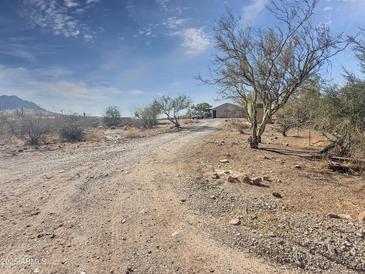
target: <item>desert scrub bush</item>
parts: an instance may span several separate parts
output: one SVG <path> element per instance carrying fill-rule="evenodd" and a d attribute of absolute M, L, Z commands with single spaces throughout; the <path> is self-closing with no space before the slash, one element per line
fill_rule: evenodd
<path fill-rule="evenodd" d="M 22 110 L 18 110 L 13 113 L 1 115 L 0 134 L 4 136 L 14 136 L 26 142 L 26 144 L 33 145 L 39 145 L 44 142 L 46 136 L 51 130 L 51 124 L 47 118 L 47 117 L 40 115 L 33 115 L 25 114 Z"/>
<path fill-rule="evenodd" d="M 121 119 L 121 115 L 119 110 L 117 106 L 110 106 L 106 108 L 103 119 L 104 120 L 104 124 L 108 127 L 116 127 L 120 125 Z"/>
<path fill-rule="evenodd" d="M 23 125 L 23 130 L 25 133 L 27 137 L 27 143 L 31 145 L 38 145 L 44 142 L 46 134 L 50 133 L 50 126 L 47 122 L 47 121 L 40 117 L 27 117 L 23 120 L 22 127 Z"/>
<path fill-rule="evenodd" d="M 71 116 L 67 116 L 63 117 L 63 122 L 60 129 L 59 130 L 60 139 L 64 141 L 71 142 L 78 142 L 84 140 L 85 134 L 84 130 L 80 125 L 80 119 L 81 118 L 76 115 L 69 115 Z"/>
<path fill-rule="evenodd" d="M 237 118 L 231 118 L 230 121 L 230 125 L 232 129 L 233 127 L 233 129 L 238 131 L 239 133 L 244 134 L 244 130 L 248 128 L 244 123 L 245 122 Z"/>
<path fill-rule="evenodd" d="M 157 117 L 160 113 L 160 107 L 158 103 L 154 102 L 153 103 L 142 108 L 136 110 L 135 113 L 135 117 L 142 120 L 143 122 L 143 127 L 146 128 L 151 128 L 159 124 L 158 123 Z"/>
<path fill-rule="evenodd" d="M 127 138 L 135 138 L 142 137 L 142 133 L 140 129 L 136 128 L 130 128 L 125 131 L 124 136 Z"/>
<path fill-rule="evenodd" d="M 349 82 L 343 88 L 331 87 L 324 94 L 320 101 L 320 105 L 313 123 L 314 128 L 322 133 L 330 141 L 329 145 L 322 150 L 322 154 L 326 154 L 329 152 L 338 156 L 351 156 L 358 154 L 362 146 L 365 129 L 365 83 L 360 81 L 355 82 Z"/>
<path fill-rule="evenodd" d="M 287 136 L 287 132 L 292 129 L 297 129 L 297 135 L 299 130 L 306 127 L 310 127 L 313 120 L 318 113 L 319 103 L 321 98 L 320 87 L 320 79 L 314 79 L 305 84 L 299 91 L 290 98 L 285 106 L 284 106 L 277 112 L 276 131 L 280 132 L 283 136 Z"/>

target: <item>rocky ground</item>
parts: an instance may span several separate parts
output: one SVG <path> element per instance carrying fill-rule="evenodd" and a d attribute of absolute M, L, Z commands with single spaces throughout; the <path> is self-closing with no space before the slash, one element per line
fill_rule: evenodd
<path fill-rule="evenodd" d="M 211 223 L 206 229 L 216 239 L 239 250 L 248 251 L 263 258 L 302 269 L 307 272 L 322 273 L 348 273 L 365 271 L 365 229 L 364 225 L 365 193 L 365 177 L 329 172 L 325 162 L 309 160 L 305 157 L 314 152 L 315 148 L 303 148 L 303 142 L 298 142 L 297 137 L 281 137 L 269 128 L 260 150 L 251 150 L 246 147 L 247 134 L 243 134 L 227 129 L 210 136 L 202 147 L 193 148 L 189 163 L 182 168 L 188 173 L 194 169 L 194 177 L 180 191 L 189 197 L 185 203 L 200 214 L 210 217 Z M 299 145 L 294 148 L 291 143 Z"/>
<path fill-rule="evenodd" d="M 321 162 L 308 160 L 302 157 L 308 150 L 300 152 L 291 143 L 287 146 L 269 130 L 268 139 L 264 139 L 263 150 L 253 151 L 247 148 L 245 135 L 228 129 L 224 120 L 211 120 L 192 125 L 180 132 L 168 132 L 145 138 L 127 139 L 113 138 L 100 142 L 58 146 L 53 149 L 23 150 L 0 154 L 0 245 L 1 273 L 294 273 L 309 272 L 350 273 L 365 270 L 365 229 L 356 217 L 364 208 L 365 181 L 363 177 L 328 172 Z"/>

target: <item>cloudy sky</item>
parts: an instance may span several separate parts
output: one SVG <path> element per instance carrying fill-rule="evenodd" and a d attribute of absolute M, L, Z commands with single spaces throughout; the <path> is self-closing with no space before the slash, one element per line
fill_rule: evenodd
<path fill-rule="evenodd" d="M 219 97 L 214 87 L 203 85 L 193 78 L 197 74 L 206 72 L 215 52 L 212 34 L 214 23 L 225 13 L 225 6 L 242 15 L 244 24 L 264 27 L 271 23 L 265 7 L 271 0 L 89 0 L 0 0 L 0 94 L 15 95 L 35 102 L 52 111 L 77 112 L 85 112 L 89 114 L 101 114 L 107 105 L 119 105 L 123 115 L 130 115 L 134 109 L 163 94 L 172 95 L 189 94 L 195 102 L 204 101 L 216 104 Z M 359 27 L 365 27 L 365 0 L 322 0 L 317 11 L 316 21 L 321 24 L 328 24 L 334 32 L 356 33 Z M 337 57 L 326 72 L 326 77 L 341 82 L 341 66 L 358 71 L 352 52 L 348 50 Z"/>

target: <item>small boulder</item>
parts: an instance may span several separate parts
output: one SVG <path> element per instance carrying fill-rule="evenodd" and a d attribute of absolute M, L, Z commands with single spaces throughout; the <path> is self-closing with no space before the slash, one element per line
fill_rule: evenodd
<path fill-rule="evenodd" d="M 302 166 L 297 164 L 296 166 L 295 164 L 295 168 L 298 169 L 302 169 Z"/>
<path fill-rule="evenodd" d="M 364 224 L 365 224 L 365 210 L 364 210 L 360 212 L 358 216 L 358 221 Z"/>
<path fill-rule="evenodd" d="M 273 192 L 272 195 L 277 198 L 281 199 L 282 197 L 282 195 L 281 194 L 277 192 Z"/>
<path fill-rule="evenodd" d="M 232 175 L 228 176 L 228 182 L 233 183 L 239 182 L 239 179 L 235 176 L 230 176 Z"/>
<path fill-rule="evenodd" d="M 351 216 L 347 214 L 340 214 L 332 213 L 328 213 L 327 216 L 328 218 L 337 219 L 347 219 L 347 220 L 351 219 Z"/>
<path fill-rule="evenodd" d="M 219 161 L 221 162 L 219 163 L 227 164 L 225 163 L 229 163 L 229 160 L 227 159 L 223 159 Z"/>
<path fill-rule="evenodd" d="M 248 176 L 243 176 L 242 178 L 242 182 L 247 184 L 251 184 L 252 182 L 250 177 Z"/>
<path fill-rule="evenodd" d="M 261 177 L 254 178 L 252 179 L 248 176 L 243 176 L 242 178 L 242 182 L 244 182 L 244 183 L 256 186 L 264 187 L 268 187 L 267 185 L 263 184 L 263 178 Z"/>
<path fill-rule="evenodd" d="M 218 179 L 221 177 L 217 174 L 219 173 L 213 173 L 211 177 L 213 178 L 211 179 Z"/>
<path fill-rule="evenodd" d="M 242 218 L 238 217 L 236 217 L 232 219 L 229 221 L 230 226 L 231 225 L 237 225 L 241 224 L 241 220 L 240 219 Z"/>

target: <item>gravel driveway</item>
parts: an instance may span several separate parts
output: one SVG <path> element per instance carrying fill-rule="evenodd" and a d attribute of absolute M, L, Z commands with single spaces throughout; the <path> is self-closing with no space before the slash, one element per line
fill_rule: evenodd
<path fill-rule="evenodd" d="M 1 273 L 195 273 L 268 273 L 289 271 L 222 244 L 205 233 L 204 226 L 204 216 L 200 216 L 186 207 L 181 191 L 175 191 L 186 177 L 177 173 L 179 163 L 183 162 L 184 155 L 192 144 L 196 145 L 203 141 L 204 137 L 220 129 L 223 123 L 220 119 L 202 122 L 180 132 L 169 133 L 147 138 L 135 139 L 124 143 L 106 142 L 83 147 L 72 145 L 52 151 L 27 152 L 14 156 L 0 157 L 0 216 L 1 220 L 0 243 Z"/>

